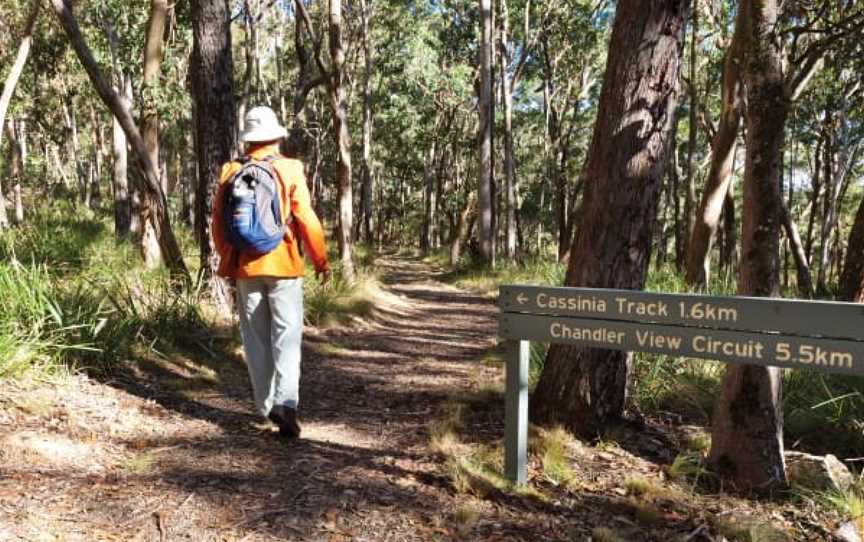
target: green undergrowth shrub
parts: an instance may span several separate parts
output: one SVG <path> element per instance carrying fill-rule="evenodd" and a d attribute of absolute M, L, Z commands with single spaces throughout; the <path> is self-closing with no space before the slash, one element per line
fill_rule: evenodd
<path fill-rule="evenodd" d="M 822 453 L 832 453 L 841 457 L 847 455 L 859 457 L 864 446 L 864 378 L 854 376 L 827 374 L 809 370 L 786 370 L 783 385 L 784 431 L 801 447 L 810 451 Z"/>
<path fill-rule="evenodd" d="M 309 272 L 309 277 L 304 282 L 304 310 L 306 322 L 312 325 L 328 327 L 348 322 L 353 317 L 366 317 L 370 315 L 381 292 L 379 281 L 373 272 L 359 268 L 354 284 L 348 283 L 338 270 L 334 270 L 334 274 L 329 284 L 322 286 L 313 278 L 314 274 Z"/>
<path fill-rule="evenodd" d="M 120 360 L 131 359 L 143 351 L 162 355 L 173 350 L 215 355 L 207 345 L 214 334 L 225 335 L 215 328 L 226 320 L 213 312 L 198 284 L 174 284 L 165 269 L 145 270 L 137 249 L 128 241 L 115 240 L 111 212 L 85 209 L 68 202 L 57 202 L 30 210 L 27 224 L 0 233 L 0 378 L 17 377 L 37 371 L 46 375 L 70 368 L 84 368 L 97 372 L 110 371 Z M 366 316 L 383 291 L 372 270 L 376 254 L 364 247 L 357 247 L 358 279 L 353 285 L 344 280 L 335 254 L 330 255 L 335 268 L 330 285 L 320 287 L 310 268 L 305 283 L 307 321 L 316 325 L 341 323 L 353 316 Z M 174 227 L 192 277 L 197 277 L 198 252 L 192 231 L 180 224 Z"/>
<path fill-rule="evenodd" d="M 452 270 L 444 276 L 445 280 L 461 288 L 469 289 L 490 296 L 497 296 L 499 286 L 503 284 L 520 284 L 559 285 L 563 283 L 564 275 L 566 270 L 564 265 L 553 260 L 543 259 L 530 259 L 520 262 L 501 262 L 492 270 L 480 262 L 474 261 L 469 261 L 459 268 Z M 433 263 L 443 262 L 440 255 L 433 255 L 426 259 Z"/>
<path fill-rule="evenodd" d="M 315 279 L 315 275 L 311 267 L 307 269 L 307 275 L 304 284 L 304 307 L 305 319 L 308 324 L 327 327 L 347 323 L 353 318 L 364 318 L 370 316 L 373 308 L 387 297 L 379 279 L 375 264 L 376 254 L 370 249 L 362 244 L 355 247 L 354 257 L 355 265 L 355 280 L 352 284 L 345 280 L 338 256 L 335 252 L 335 243 L 331 243 L 331 252 L 328 256 L 333 272 L 330 282 L 323 286 Z"/>
<path fill-rule="evenodd" d="M 85 368 L 98 372 L 107 371 L 129 356 L 136 345 L 154 350 L 186 344 L 190 338 L 207 332 L 208 324 L 202 316 L 199 292 L 194 285 L 174 285 L 164 270 L 149 271 L 144 268 L 134 248 L 127 242 L 116 242 L 110 217 L 65 203 L 33 210 L 25 226 L 0 233 L 0 378 L 20 377 L 27 373 L 58 374 L 69 368 Z"/>

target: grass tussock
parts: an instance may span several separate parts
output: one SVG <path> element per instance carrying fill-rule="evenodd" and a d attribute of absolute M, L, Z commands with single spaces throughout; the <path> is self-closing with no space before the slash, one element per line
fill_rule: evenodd
<path fill-rule="evenodd" d="M 633 512 L 635 519 L 641 524 L 655 525 L 663 523 L 665 521 L 664 512 L 652 503 L 634 500 L 631 500 L 629 504 Z"/>
<path fill-rule="evenodd" d="M 560 285 L 563 281 L 565 270 L 564 265 L 553 260 L 539 259 L 534 259 L 521 262 L 506 262 L 492 270 L 478 262 L 469 261 L 445 275 L 445 280 L 461 288 L 471 290 L 487 296 L 497 296 L 498 287 L 502 284 L 533 284 Z M 436 256 L 430 256 L 427 261 L 443 266 L 449 265 L 449 260 L 444 260 Z"/>
<path fill-rule="evenodd" d="M 666 468 L 666 474 L 672 480 L 682 482 L 690 482 L 695 488 L 704 478 L 714 476 L 705 465 L 703 453 L 695 452 L 683 452 L 676 456 L 672 464 Z"/>
<path fill-rule="evenodd" d="M 789 534 L 770 524 L 763 520 L 759 520 L 752 518 L 747 518 L 743 520 L 714 516 L 712 523 L 717 532 L 722 536 L 730 540 L 745 542 L 788 542 L 792 539 Z"/>
<path fill-rule="evenodd" d="M 459 396 L 453 396 L 440 407 L 438 414 L 429 427 L 429 436 L 430 448 L 444 458 L 444 473 L 450 480 L 454 490 L 461 494 L 470 495 L 481 499 L 497 493 L 509 493 L 536 500 L 546 500 L 542 494 L 529 486 L 515 486 L 503 476 L 504 458 L 503 448 L 501 444 L 489 445 L 469 442 L 461 437 L 466 428 L 466 417 L 473 402 Z"/>
<path fill-rule="evenodd" d="M 690 433 L 685 436 L 683 444 L 684 448 L 689 451 L 692 452 L 705 455 L 709 452 L 711 444 L 711 435 L 706 431 L 696 431 Z"/>
<path fill-rule="evenodd" d="M 468 502 L 458 506 L 452 515 L 452 522 L 457 534 L 463 538 L 469 535 L 478 522 L 481 516 L 481 511 L 479 505 L 473 502 Z"/>
<path fill-rule="evenodd" d="M 148 452 L 136 454 L 121 461 L 118 466 L 120 470 L 130 475 L 139 475 L 148 472 L 153 466 L 156 460 L 155 454 Z"/>
<path fill-rule="evenodd" d="M 451 396 L 449 400 L 442 404 L 438 411 L 438 415 L 429 428 L 430 438 L 434 449 L 440 453 L 447 453 L 447 449 L 436 450 L 435 442 L 439 440 L 448 440 L 452 438 L 456 438 L 457 433 L 464 428 L 466 404 Z"/>
<path fill-rule="evenodd" d="M 792 492 L 794 497 L 801 500 L 815 505 L 823 509 L 835 512 L 845 521 L 856 521 L 864 531 L 864 488 L 860 479 L 855 485 L 845 490 L 834 488 L 822 490 L 814 490 L 796 486 Z"/>
<path fill-rule="evenodd" d="M 860 493 L 854 490 L 841 491 L 839 490 L 830 490 L 820 495 L 819 501 L 826 507 L 836 511 L 846 518 L 851 519 L 858 519 L 864 517 L 864 499 Z"/>
<path fill-rule="evenodd" d="M 306 323 L 316 326 L 330 327 L 349 323 L 357 319 L 364 319 L 370 316 L 376 307 L 392 308 L 399 309 L 404 303 L 399 297 L 385 290 L 373 268 L 357 265 L 357 277 L 353 283 L 346 281 L 337 266 L 330 282 L 323 286 L 313 279 L 306 280 L 304 284 L 304 306 Z"/>
<path fill-rule="evenodd" d="M 626 539 L 615 530 L 608 527 L 594 527 L 591 532 L 591 538 L 592 542 L 626 542 Z"/>
<path fill-rule="evenodd" d="M 642 477 L 636 476 L 631 476 L 625 479 L 624 488 L 629 496 L 639 497 L 662 493 L 663 489 L 654 482 Z"/>
<path fill-rule="evenodd" d="M 576 448 L 575 438 L 562 427 L 558 426 L 550 429 L 535 428 L 531 439 L 530 439 L 532 451 L 536 454 L 540 461 L 544 478 L 554 485 L 568 486 L 576 481 L 576 474 L 572 467 L 571 451 Z"/>

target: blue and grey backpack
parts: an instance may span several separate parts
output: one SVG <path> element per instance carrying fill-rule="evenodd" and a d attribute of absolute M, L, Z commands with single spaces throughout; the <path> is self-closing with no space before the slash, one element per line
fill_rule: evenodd
<path fill-rule="evenodd" d="M 228 182 L 223 203 L 223 221 L 226 237 L 233 247 L 239 251 L 250 251 L 260 254 L 266 254 L 275 249 L 282 240 L 288 226 L 283 223 L 277 184 L 280 180 L 271 163 L 278 157 L 270 156 L 257 160 L 245 155 L 240 161 L 241 167 Z"/>

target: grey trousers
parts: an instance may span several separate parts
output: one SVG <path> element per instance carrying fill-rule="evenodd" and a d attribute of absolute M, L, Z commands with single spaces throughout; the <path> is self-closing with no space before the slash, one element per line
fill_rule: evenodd
<path fill-rule="evenodd" d="M 303 329 L 303 278 L 256 277 L 237 280 L 241 334 L 256 407 L 260 414 L 266 417 L 274 405 L 282 405 L 296 409 L 299 401 L 299 387 L 302 333 Z"/>

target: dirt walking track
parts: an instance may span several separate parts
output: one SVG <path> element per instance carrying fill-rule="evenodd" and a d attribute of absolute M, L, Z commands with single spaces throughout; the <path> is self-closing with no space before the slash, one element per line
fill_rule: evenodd
<path fill-rule="evenodd" d="M 469 392 L 480 382 L 500 379 L 500 369 L 480 364 L 481 357 L 495 344 L 495 307 L 491 300 L 456 290 L 435 280 L 435 272 L 416 260 L 391 257 L 380 262 L 388 292 L 371 317 L 329 330 L 308 329 L 304 349 L 301 406 L 304 438 L 286 444 L 250 413 L 251 399 L 239 351 L 220 364 L 168 355 L 100 383 L 82 376 L 57 389 L 51 386 L 4 390 L 0 418 L 3 460 L 0 466 L 0 540 L 446 540 L 458 535 L 448 526 L 459 500 L 439 468 L 442 460 L 428 449 L 428 424 L 436 417 L 439 406 L 452 394 Z M 484 539 L 495 532 L 519 538 L 519 528 L 501 515 L 482 529 Z"/>

